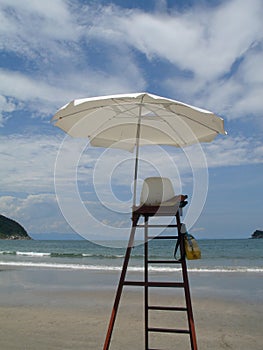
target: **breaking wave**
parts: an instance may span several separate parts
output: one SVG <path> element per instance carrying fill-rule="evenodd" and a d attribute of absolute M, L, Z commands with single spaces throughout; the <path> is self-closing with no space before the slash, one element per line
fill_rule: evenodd
<path fill-rule="evenodd" d="M 76 264 L 68 264 L 66 263 L 62 264 L 58 263 L 32 262 L 17 262 L 9 261 L 11 262 L 4 261 L 0 261 L 0 266 L 21 267 L 43 268 L 50 269 L 82 270 L 97 271 L 121 271 L 121 266 L 98 265 Z M 239 266 L 235 267 L 231 267 L 217 268 L 210 267 L 194 268 L 188 268 L 188 272 L 193 273 L 236 273 L 234 272 L 243 273 L 251 272 L 254 273 L 263 273 L 263 268 L 259 267 L 255 267 L 251 268 Z M 160 267 L 153 266 L 149 266 L 149 271 L 158 273 L 159 272 L 179 272 L 182 270 L 180 268 L 176 268 L 164 266 Z M 128 271 L 133 272 L 142 272 L 144 271 L 143 267 L 133 266 L 128 267 Z"/>

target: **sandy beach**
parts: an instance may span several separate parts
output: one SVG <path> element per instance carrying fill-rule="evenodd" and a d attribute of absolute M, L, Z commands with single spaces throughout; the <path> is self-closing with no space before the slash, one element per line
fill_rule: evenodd
<path fill-rule="evenodd" d="M 83 275 L 70 271 L 55 271 L 51 273 L 44 270 L 34 271 L 9 269 L 1 271 L 0 300 L 0 348 L 5 350 L 16 349 L 36 350 L 57 349 L 102 349 L 108 322 L 115 293 L 117 274 L 112 275 L 112 286 L 96 288 L 87 281 L 85 287 L 81 281 Z M 204 350 L 230 349 L 245 350 L 261 350 L 263 341 L 262 328 L 262 314 L 263 308 L 261 300 L 257 298 L 226 298 L 205 293 L 202 295 L 193 285 L 192 298 L 199 349 Z M 143 321 L 143 290 L 132 290 L 126 287 L 123 296 L 111 344 L 111 350 L 131 350 L 144 348 Z M 185 335 L 159 335 L 151 335 L 151 342 L 152 346 L 164 349 L 190 349 L 189 336 Z M 162 313 L 162 317 L 156 312 L 151 314 L 150 321 L 153 326 L 185 325 L 185 317 L 180 313 L 177 317 L 170 313 Z M 151 296 L 151 302 L 171 305 L 180 303 L 179 296 L 175 296 L 170 292 L 154 291 Z M 67 282 L 72 281 L 72 285 L 64 282 L 67 275 Z M 55 282 L 56 275 L 60 283 Z M 100 279 L 107 278 L 101 274 Z M 76 284 L 79 278 L 79 286 Z M 37 273 L 38 279 L 34 278 Z"/>

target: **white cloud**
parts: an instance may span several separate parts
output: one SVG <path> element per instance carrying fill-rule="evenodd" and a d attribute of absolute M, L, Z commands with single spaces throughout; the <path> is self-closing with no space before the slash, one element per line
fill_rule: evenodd
<path fill-rule="evenodd" d="M 26 0 L 22 2 L 18 0 L 13 0 L 11 4 L 10 1 L 2 0 L 0 4 L 1 27 L 0 32 L 2 34 L 1 47 L 9 51 L 13 51 L 26 56 L 35 57 L 39 56 L 48 60 L 55 54 L 68 54 L 62 47 L 66 49 L 68 44 L 78 39 L 79 32 L 77 24 L 74 19 L 66 1 L 60 0 L 53 1 L 51 0 L 45 2 L 36 0 Z M 52 54 L 52 48 L 54 51 Z"/>
<path fill-rule="evenodd" d="M 2 127 L 3 126 L 6 119 L 7 119 L 6 114 L 13 112 L 15 110 L 16 106 L 12 99 L 7 98 L 4 96 L 0 95 L 0 127 Z"/>
<path fill-rule="evenodd" d="M 237 137 L 235 138 L 227 136 L 216 140 L 210 144 L 204 145 L 204 149 L 209 167 L 232 166 L 246 165 L 263 163 L 263 149 L 262 140 L 256 140 L 252 138 Z"/>
<path fill-rule="evenodd" d="M 59 191 L 56 198 L 54 191 L 54 169 L 62 139 L 44 135 L 26 136 L 17 135 L 12 137 L 1 137 L 0 143 L 1 163 L 1 188 L 7 193 L 0 198 L 0 212 L 22 223 L 29 232 L 70 232 L 70 228 L 59 209 L 57 200 L 66 208 L 64 214 L 66 219 L 70 218 L 82 234 L 86 227 L 94 227 L 88 234 L 91 239 L 96 226 L 102 226 L 98 223 L 105 219 L 104 225 L 108 223 L 116 227 L 121 226 L 125 213 L 129 213 L 131 204 L 132 182 L 134 163 L 133 154 L 122 152 L 118 157 L 116 149 L 106 154 L 104 160 L 101 154 L 101 150 L 94 148 L 83 151 L 84 143 L 76 139 L 72 139 L 64 146 L 64 150 L 61 154 L 60 166 L 62 165 L 56 179 Z M 200 167 L 205 166 L 205 162 L 200 162 L 200 154 L 191 146 L 188 150 L 188 157 L 179 149 L 171 147 L 165 151 L 161 151 L 158 147 L 142 147 L 141 152 L 142 161 L 140 162 L 139 179 L 149 176 L 168 176 L 173 182 L 176 193 L 182 192 L 182 188 L 189 188 L 188 195 L 192 190 L 192 182 L 199 181 L 197 176 L 203 176 Z M 263 163 L 263 149 L 262 142 L 239 137 L 233 138 L 227 136 L 216 139 L 212 144 L 201 144 L 209 167 L 233 166 Z M 112 231 L 107 225 L 100 228 L 100 234 L 106 236 Z M 87 193 L 93 180 L 96 184 L 97 198 L 93 190 Z M 84 218 L 80 221 L 79 204 L 84 208 Z M 123 189 L 127 192 L 125 198 L 121 197 Z M 103 207 L 99 205 L 98 200 L 102 201 Z M 138 187 L 140 194 L 141 181 Z M 10 195 L 17 192 L 16 196 Z M 78 205 L 73 201 L 78 200 Z M 178 183 L 178 175 L 179 180 L 183 183 Z"/>
<path fill-rule="evenodd" d="M 94 52 L 95 46 L 86 47 L 83 43 L 83 37 L 89 29 L 90 14 L 85 19 L 85 23 L 79 25 L 79 13 L 81 13 L 81 5 L 62 1 L 48 1 L 42 2 L 29 0 L 22 3 L 18 1 L 9 2 L 3 0 L 0 5 L 0 14 L 2 19 L 0 31 L 2 35 L 1 46 L 2 52 L 15 53 L 18 58 L 24 57 L 26 63 L 19 62 L 15 70 L 5 68 L 5 59 L 3 59 L 3 67 L 0 71 L 0 93 L 13 98 L 21 102 L 20 107 L 34 112 L 39 115 L 50 114 L 62 105 L 75 98 L 117 92 L 143 90 L 145 83 L 140 70 L 129 55 L 111 50 L 106 53 L 103 58 L 107 60 L 100 69 L 96 69 L 90 62 Z"/>
<path fill-rule="evenodd" d="M 0 144 L 1 164 L 1 188 L 7 192 L 34 193 L 53 190 L 53 180 L 54 166 L 58 149 L 60 142 L 60 140 L 53 137 L 47 137 L 38 135 L 32 136 L 22 135 L 15 135 L 11 136 L 2 136 Z"/>
<path fill-rule="evenodd" d="M 70 183 L 75 184 L 76 178 L 82 191 L 87 191 L 93 181 L 98 194 L 106 204 L 117 201 L 112 186 L 125 186 L 127 190 L 127 201 L 132 188 L 134 161 L 134 155 L 127 152 L 106 152 L 104 156 L 100 149 L 92 148 L 83 152 L 86 142 L 74 138 L 64 144 L 62 154 L 59 150 L 62 140 L 61 138 L 41 135 L 29 136 L 15 135 L 11 137 L 2 136 L 0 144 L 1 164 L 1 188 L 7 193 L 26 193 L 35 194 L 47 192 L 54 192 L 54 177 L 56 165 L 56 181 L 59 186 L 64 186 L 64 193 L 71 193 Z M 148 176 L 169 176 L 179 188 L 186 183 L 189 175 L 196 169 L 206 166 L 206 158 L 209 167 L 245 165 L 263 163 L 263 149 L 262 142 L 247 138 L 226 136 L 216 139 L 212 144 L 202 144 L 204 160 L 200 163 L 202 150 L 195 150 L 195 146 L 182 150 L 170 148 L 163 151 L 157 147 L 143 147 L 140 154 L 142 159 L 139 165 L 139 178 L 144 178 Z M 60 154 L 60 161 L 56 164 L 58 154 Z M 122 199 L 118 205 L 123 205 Z"/>
<path fill-rule="evenodd" d="M 41 194 L 29 195 L 23 198 L 20 198 L 12 196 L 0 196 L 0 210 L 1 214 L 18 221 L 21 225 L 22 224 L 28 233 L 50 233 L 54 232 L 59 233 L 63 233 L 72 232 L 62 215 L 57 204 L 55 195 L 43 193 Z"/>
<path fill-rule="evenodd" d="M 197 4 L 180 12 L 174 10 L 166 11 L 162 2 L 162 11 L 147 12 L 133 8 L 129 9 L 111 5 L 90 5 L 61 1 L 17 1 L 2 1 L 0 5 L 2 44 L 2 49 L 8 52 L 15 52 L 18 57 L 25 57 L 28 62 L 22 72 L 3 68 L 0 73 L 0 93 L 6 96 L 10 96 L 21 102 L 20 107 L 25 106 L 30 110 L 39 114 L 49 114 L 61 105 L 77 97 L 101 95 L 111 93 L 138 91 L 159 86 L 173 98 L 182 98 L 191 103 L 214 110 L 230 119 L 242 117 L 248 112 L 257 117 L 262 111 L 261 101 L 263 77 L 261 73 L 262 49 L 262 39 L 261 20 L 263 12 L 262 2 L 258 0 L 245 1 L 241 0 L 223 1 L 216 6 L 201 4 Z M 145 55 L 152 74 L 145 70 L 137 53 Z M 158 67 L 159 62 L 165 65 L 169 61 L 172 65 L 159 76 Z"/>
<path fill-rule="evenodd" d="M 152 14 L 137 10 L 125 10 L 115 7 L 106 7 L 97 14 L 96 23 L 94 18 L 93 26 L 88 33 L 88 37 L 93 37 L 107 41 L 117 46 L 123 43 L 134 47 L 150 58 L 165 59 L 178 66 L 183 70 L 189 70 L 205 81 L 217 78 L 229 71 L 235 60 L 243 55 L 255 41 L 262 40 L 261 23 L 261 16 L 263 11 L 262 2 L 255 0 L 249 2 L 242 0 L 233 0 L 214 7 L 207 7 L 196 5 L 184 13 L 160 14 L 156 13 Z"/>
<path fill-rule="evenodd" d="M 174 67 L 166 70 L 170 73 L 169 79 L 164 69 L 164 74 L 157 82 L 171 97 L 184 99 L 199 106 L 213 110 L 229 119 L 244 117 L 248 114 L 260 117 L 262 113 L 262 105 L 261 100 L 263 81 L 261 63 L 263 56 L 262 45 L 263 39 L 261 19 L 263 12 L 262 2 L 258 0 L 249 2 L 242 0 L 234 0 L 232 1 L 223 1 L 216 6 L 212 6 L 197 4 L 183 12 L 157 13 L 159 12 L 149 13 L 136 9 L 125 10 L 115 6 L 100 7 L 94 16 L 93 23 L 86 35 L 89 41 L 102 42 L 118 50 L 125 47 L 134 48 L 139 52 L 145 54 L 152 69 L 159 62 L 169 61 Z M 157 79 L 157 75 L 153 74 L 153 79 Z M 150 78 L 148 82 L 150 87 L 152 82 Z M 178 76 L 178 68 L 181 73 Z"/>
<path fill-rule="evenodd" d="M 23 101 L 22 105 L 8 111 L 12 112 L 16 109 L 29 108 L 35 104 L 34 110 L 38 110 L 41 115 L 41 110 L 46 108 L 45 105 L 49 103 L 49 114 L 52 107 L 62 100 L 65 93 L 62 88 L 49 86 L 51 85 L 46 82 L 42 81 L 38 79 L 30 77 L 22 73 L 6 70 L 0 69 L 0 78 L 1 82 L 0 89 L 0 93 L 4 94 L 7 96 L 11 96 L 18 101 Z M 26 101 L 30 105 L 25 106 Z"/>

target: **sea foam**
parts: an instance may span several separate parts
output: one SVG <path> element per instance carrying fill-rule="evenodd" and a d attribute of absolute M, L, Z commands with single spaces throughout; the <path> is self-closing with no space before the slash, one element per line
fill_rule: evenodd
<path fill-rule="evenodd" d="M 64 264 L 56 263 L 34 262 L 12 262 L 0 261 L 0 266 L 8 266 L 40 268 L 57 269 L 83 270 L 98 271 L 121 271 L 122 267 L 120 266 L 98 265 L 76 264 Z M 263 273 L 263 268 L 254 268 L 242 267 L 238 267 L 218 268 L 189 268 L 187 272 L 194 273 L 248 273 Z M 166 267 L 161 267 L 149 266 L 149 271 L 153 273 L 164 272 L 180 272 L 181 270 L 180 268 Z M 128 267 L 128 271 L 133 272 L 138 272 L 142 273 L 145 269 L 143 267 L 133 266 Z"/>

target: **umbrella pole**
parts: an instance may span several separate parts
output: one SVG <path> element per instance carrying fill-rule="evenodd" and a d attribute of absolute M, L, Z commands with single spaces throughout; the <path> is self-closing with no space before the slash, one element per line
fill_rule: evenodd
<path fill-rule="evenodd" d="M 138 162 L 139 154 L 140 138 L 141 120 L 142 103 L 141 105 L 140 103 L 139 110 L 139 117 L 137 126 L 136 139 L 136 152 L 135 165 L 134 178 L 134 182 L 133 201 L 133 209 L 136 205 L 136 197 L 137 187 L 138 169 Z"/>

